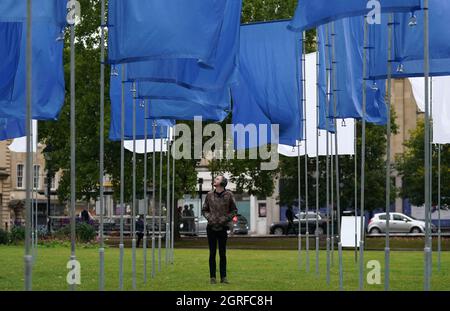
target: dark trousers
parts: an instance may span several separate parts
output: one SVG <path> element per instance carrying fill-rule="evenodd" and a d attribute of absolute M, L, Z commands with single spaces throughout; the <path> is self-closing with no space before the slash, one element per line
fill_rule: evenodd
<path fill-rule="evenodd" d="M 136 232 L 137 238 L 137 248 L 139 248 L 140 243 L 144 235 L 144 233 L 142 232 Z"/>
<path fill-rule="evenodd" d="M 227 266 L 226 257 L 226 252 L 227 232 L 226 228 L 220 231 L 215 231 L 208 227 L 207 230 L 207 234 L 209 246 L 210 254 L 209 259 L 210 277 L 215 279 L 216 275 L 216 258 L 217 244 L 219 249 L 220 265 L 220 274 L 221 278 L 226 278 L 226 264 Z"/>

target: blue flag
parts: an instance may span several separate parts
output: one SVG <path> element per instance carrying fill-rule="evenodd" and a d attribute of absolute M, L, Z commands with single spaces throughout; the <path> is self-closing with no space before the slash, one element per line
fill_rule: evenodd
<path fill-rule="evenodd" d="M 110 82 L 111 115 L 110 122 L 109 139 L 112 141 L 121 141 L 122 92 L 122 84 L 121 77 L 111 75 Z M 125 123 L 124 136 L 125 140 L 133 139 L 133 98 L 131 90 L 131 83 L 124 83 L 125 116 Z M 149 101 L 143 101 L 136 99 L 135 103 L 136 107 L 136 139 L 144 139 L 145 137 L 144 125 L 145 111 L 145 105 L 149 105 Z M 158 127 L 159 126 L 167 127 L 175 125 L 173 120 L 155 120 Z M 147 125 L 147 136 L 149 139 L 153 137 L 153 133 L 152 120 L 148 120 Z M 159 128 L 155 133 L 155 138 L 160 138 L 161 134 Z M 162 138 L 166 138 L 166 134 L 163 134 Z"/>
<path fill-rule="evenodd" d="M 213 66 L 215 62 L 219 38 L 224 19 L 226 0 L 192 0 L 188 1 L 184 0 L 109 0 L 109 62 L 116 63 L 157 59 L 174 59 L 185 58 L 198 60 L 208 65 Z"/>
<path fill-rule="evenodd" d="M 56 40 L 61 35 L 61 28 L 50 23 L 33 22 L 32 49 L 32 118 L 38 120 L 56 120 L 64 102 L 65 94 L 65 89 L 63 59 L 63 41 Z M 20 46 L 20 56 L 16 73 L 13 84 L 13 89 L 7 98 L 0 98 L 0 116 L 21 119 L 25 119 L 26 113 L 26 27 L 22 27 L 22 32 Z"/>
<path fill-rule="evenodd" d="M 286 29 L 289 21 L 259 23 L 241 26 L 240 51 L 240 78 L 237 85 L 232 85 L 233 102 L 235 107 L 233 117 L 233 124 L 240 123 L 246 125 L 260 122 L 251 117 L 257 106 L 261 110 L 257 114 L 265 116 L 266 120 L 270 120 L 270 125 L 279 124 L 279 140 L 280 144 L 295 145 L 297 140 L 302 140 L 302 123 L 303 115 L 302 111 L 301 64 L 300 57 L 302 49 L 301 39 L 299 35 Z M 248 119 L 243 117 L 248 115 Z"/>
<path fill-rule="evenodd" d="M 0 118 L 0 141 L 17 138 L 22 137 L 26 135 L 26 125 L 25 120 L 22 120 L 10 118 Z"/>
<path fill-rule="evenodd" d="M 370 13 L 379 6 L 381 12 L 390 12 L 411 11 L 421 9 L 421 0 L 389 0 L 387 1 L 369 0 L 303 0 L 299 2 L 293 19 L 289 26 L 290 29 L 296 31 L 304 31 L 342 18 L 354 16 L 362 16 Z"/>
<path fill-rule="evenodd" d="M 0 98 L 5 100 L 11 97 L 13 91 L 15 78 L 17 71 L 19 61 L 20 53 L 22 29 L 22 23 L 17 22 L 15 23 L 8 23 L 0 22 L 0 63 Z"/>
<path fill-rule="evenodd" d="M 237 69 L 238 57 L 240 20 L 242 0 L 235 0 L 231 1 L 227 1 L 224 23 L 220 33 L 217 52 L 216 63 L 213 69 L 200 65 L 196 59 L 170 59 L 130 63 L 128 66 L 128 79 L 136 81 L 172 82 L 189 88 L 203 90 L 222 89 L 235 81 L 235 74 Z"/>
<path fill-rule="evenodd" d="M 410 25 L 411 19 L 411 14 L 403 13 L 398 13 L 394 14 L 393 32 L 394 32 L 392 52 L 393 57 L 392 68 L 392 74 L 394 78 L 415 77 L 419 77 L 424 75 L 424 44 L 423 10 L 415 14 L 417 24 L 414 26 Z M 450 27 L 448 27 L 448 16 L 450 13 L 450 1 L 430 1 L 429 5 L 430 69 L 430 76 L 437 76 L 450 75 Z M 382 24 L 375 27 L 370 27 L 370 46 L 374 47 L 374 51 L 370 60 L 370 78 L 387 78 L 388 15 L 383 13 L 382 20 Z"/>
<path fill-rule="evenodd" d="M 363 17 L 347 18 L 334 22 L 334 26 L 336 62 L 335 67 L 336 72 L 331 72 L 330 75 L 335 74 L 336 80 L 336 89 L 330 88 L 333 92 L 329 106 L 332 112 L 331 115 L 334 115 L 334 105 L 333 96 L 336 96 L 336 118 L 342 119 L 347 118 L 361 119 L 363 114 L 362 107 L 363 71 L 363 24 L 364 22 Z M 387 116 L 385 97 L 386 91 L 385 80 L 366 81 L 366 121 L 372 123 L 380 125 L 386 124 Z M 319 37 L 320 45 L 323 46 L 323 30 L 324 26 L 319 27 Z M 332 33 L 330 25 L 328 25 L 330 38 L 330 45 Z M 331 50 L 328 54 L 330 65 L 332 60 Z M 332 76 L 330 76 L 330 83 L 332 83 Z M 368 50 L 370 55 L 372 50 Z"/>
<path fill-rule="evenodd" d="M 326 42 L 326 34 L 328 33 L 328 40 L 331 40 L 330 30 L 327 32 L 326 25 L 324 26 L 318 27 L 317 31 L 318 35 L 318 41 L 319 55 L 318 62 L 319 78 L 317 86 L 318 87 L 319 111 L 318 110 L 319 116 L 318 128 L 322 130 L 327 130 L 330 132 L 334 133 L 335 129 L 333 120 L 334 116 L 334 111 L 332 106 L 330 106 L 330 95 L 332 90 L 330 77 L 331 63 L 331 54 L 330 41 Z"/>
<path fill-rule="evenodd" d="M 65 27 L 66 23 L 67 5 L 67 0 L 32 0 L 32 21 L 42 23 L 50 23 L 60 27 Z M 0 0 L 0 22 L 25 22 L 27 18 L 27 0 Z"/>
<path fill-rule="evenodd" d="M 142 99 L 159 100 L 168 100 L 184 102 L 186 101 L 209 106 L 225 110 L 230 108 L 231 98 L 229 89 L 225 88 L 221 90 L 204 92 L 188 89 L 175 84 L 155 82 L 146 82 L 142 81 L 137 84 L 137 97 Z"/>

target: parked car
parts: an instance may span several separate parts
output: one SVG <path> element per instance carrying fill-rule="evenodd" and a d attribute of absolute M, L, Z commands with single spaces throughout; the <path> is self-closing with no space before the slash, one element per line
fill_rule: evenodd
<path fill-rule="evenodd" d="M 243 216 L 239 214 L 233 219 L 233 234 L 240 234 L 244 235 L 248 234 L 249 229 L 248 220 Z M 198 231 L 197 232 L 198 235 L 206 235 L 207 233 L 207 221 L 205 217 L 201 216 L 198 220 L 197 227 Z M 182 229 L 183 224 L 179 225 Z M 229 232 L 231 231 L 230 229 Z"/>
<path fill-rule="evenodd" d="M 326 227 L 327 223 L 326 219 L 319 214 L 318 216 L 315 212 L 308 212 L 308 216 L 303 212 L 295 216 L 300 219 L 300 225 L 302 234 L 306 233 L 306 224 L 308 224 L 309 233 L 313 235 L 317 234 L 320 235 L 326 233 Z M 288 221 L 280 221 L 282 222 L 273 223 L 270 228 L 270 234 L 277 235 L 285 235 L 287 231 L 288 227 Z M 299 224 L 298 219 L 294 219 L 294 230 L 288 233 L 298 234 L 298 230 Z M 316 215 L 318 219 L 318 227 L 316 233 Z"/>
<path fill-rule="evenodd" d="M 416 233 L 416 234 L 425 232 L 425 222 L 420 220 L 414 219 L 413 217 L 405 215 L 401 213 L 390 213 L 390 223 L 389 221 L 390 232 L 395 233 Z M 386 232 L 386 213 L 378 213 L 373 216 L 370 220 L 368 226 L 368 232 L 372 234 L 378 234 Z M 432 224 L 432 232 L 436 232 L 436 226 Z"/>

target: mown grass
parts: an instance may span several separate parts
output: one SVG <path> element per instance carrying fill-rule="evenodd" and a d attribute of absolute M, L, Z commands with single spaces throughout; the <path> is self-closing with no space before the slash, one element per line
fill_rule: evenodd
<path fill-rule="evenodd" d="M 228 270 L 230 285 L 209 285 L 208 251 L 204 249 L 175 249 L 175 261 L 173 265 L 166 265 L 164 251 L 162 255 L 161 273 L 157 271 L 155 278 L 151 279 L 151 249 L 148 253 L 148 284 L 143 284 L 143 249 L 137 249 L 137 290 L 172 290 L 187 291 L 210 290 L 233 290 L 240 291 L 255 290 L 276 291 L 280 290 L 299 291 L 338 290 L 338 271 L 337 252 L 334 253 L 334 264 L 331 269 L 331 285 L 326 285 L 326 252 L 320 250 L 320 276 L 315 275 L 315 251 L 310 251 L 310 272 L 305 272 L 305 254 L 303 251 L 302 269 L 299 268 L 297 251 L 281 250 L 248 250 L 232 249 L 228 250 Z M 62 246 L 48 247 L 40 246 L 37 250 L 37 255 L 33 270 L 33 290 L 66 290 L 68 287 L 66 283 L 66 264 L 70 255 L 70 249 Z M 423 252 L 391 252 L 391 290 L 423 290 Z M 0 290 L 23 290 L 23 246 L 0 246 Z M 98 286 L 98 252 L 96 248 L 83 248 L 79 247 L 76 252 L 77 258 L 81 264 L 81 284 L 77 290 L 96 290 Z M 105 254 L 106 290 L 118 290 L 118 276 L 119 250 L 115 248 L 107 248 Z M 432 290 L 450 290 L 450 253 L 445 251 L 442 255 L 442 269 L 438 273 L 436 264 L 437 254 L 433 255 L 434 264 L 432 286 Z M 345 290 L 358 290 L 358 268 L 352 251 L 344 251 L 344 278 Z M 131 290 L 131 250 L 126 248 L 125 265 L 125 290 Z M 367 251 L 363 261 L 377 260 L 384 266 L 384 252 Z M 365 290 L 384 290 L 384 285 L 369 285 L 365 283 Z"/>

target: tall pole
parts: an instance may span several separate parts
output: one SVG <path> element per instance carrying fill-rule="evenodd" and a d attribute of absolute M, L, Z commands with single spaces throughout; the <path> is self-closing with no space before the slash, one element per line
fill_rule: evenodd
<path fill-rule="evenodd" d="M 101 2 L 101 43 L 100 45 L 101 51 L 100 68 L 101 66 L 100 85 L 100 157 L 99 179 L 100 187 L 100 215 L 99 238 L 99 259 L 100 263 L 99 278 L 99 290 L 102 291 L 104 290 L 104 220 L 104 148 L 104 117 L 105 113 L 104 110 L 105 74 L 105 35 L 104 31 L 105 19 L 105 1 L 103 0 Z"/>
<path fill-rule="evenodd" d="M 160 154 L 159 175 L 159 195 L 158 216 L 158 271 L 161 272 L 161 258 L 162 236 L 162 230 L 161 232 L 162 220 L 161 221 L 162 214 L 161 210 L 162 204 L 162 189 L 163 177 L 162 179 L 163 171 L 163 147 L 163 126 L 160 126 Z"/>
<path fill-rule="evenodd" d="M 316 57 L 316 81 L 317 79 L 316 88 L 316 99 L 317 103 L 316 108 L 316 161 L 316 175 L 315 196 L 316 204 L 315 235 L 315 251 L 316 255 L 315 266 L 315 270 L 317 277 L 319 274 L 319 225 L 318 227 L 319 219 L 319 212 L 320 198 L 319 194 L 320 174 L 319 167 L 320 163 L 319 152 L 319 138 L 320 132 L 319 128 L 320 110 L 320 74 L 320 68 L 319 49 L 317 46 Z M 317 37 L 318 40 L 318 34 Z M 319 44 L 319 42 L 316 43 Z"/>
<path fill-rule="evenodd" d="M 148 283 L 147 282 L 147 227 L 148 205 L 148 199 L 147 194 L 148 186 L 147 188 L 148 160 L 148 150 L 147 152 L 148 144 L 148 127 L 147 114 L 148 106 L 146 101 L 144 101 L 144 149 L 145 147 L 144 154 L 144 174 L 143 187 L 144 195 L 143 193 L 144 205 L 144 225 L 143 248 L 143 253 L 144 267 L 143 276 L 144 284 Z"/>
<path fill-rule="evenodd" d="M 155 175 L 156 163 L 155 155 L 156 155 L 155 151 L 156 147 L 155 143 L 156 139 L 156 123 L 154 119 L 152 122 L 152 136 L 153 140 L 152 157 L 152 271 L 151 275 L 153 279 L 154 278 L 156 273 L 155 266 L 155 225 L 156 225 L 155 221 L 156 213 L 155 208 L 156 202 L 155 197 L 156 189 L 155 185 L 156 181 Z"/>
<path fill-rule="evenodd" d="M 386 225 L 385 248 L 385 289 L 387 292 L 390 288 L 390 208 L 391 198 L 390 200 L 391 188 L 391 111 L 392 89 L 392 49 L 393 27 L 393 14 L 389 13 L 388 32 L 388 53 L 387 76 L 387 122 L 386 135 L 387 139 L 386 146 L 386 187 L 385 191 L 386 195 L 386 206 L 385 210 L 386 214 Z"/>
<path fill-rule="evenodd" d="M 32 127 L 31 129 L 32 115 L 32 64 L 32 35 L 31 33 L 32 29 L 31 25 L 32 17 L 32 5 L 31 0 L 27 0 L 27 18 L 26 25 L 27 29 L 26 42 L 26 134 L 27 138 L 26 149 L 26 188 L 26 216 L 25 239 L 24 271 L 24 284 L 25 290 L 30 291 L 32 290 L 32 263 L 31 246 L 32 216 L 31 193 L 32 180 L 31 182 L 32 151 L 31 146 L 32 142 L 31 135 Z"/>
<path fill-rule="evenodd" d="M 336 51 L 336 39 L 335 26 L 334 21 L 331 25 L 332 29 L 332 51 L 333 75 L 333 108 L 334 112 L 335 142 L 335 157 L 336 191 L 336 198 L 337 220 L 337 233 L 338 231 L 337 240 L 338 244 L 339 276 L 339 289 L 342 290 L 343 288 L 343 265 L 341 235 L 341 221 L 340 198 L 340 183 L 339 160 L 338 135 L 337 118 L 337 82 Z"/>
<path fill-rule="evenodd" d="M 441 223 L 441 146 L 442 145 L 438 144 L 438 206 L 438 257 L 438 269 L 439 273 L 441 270 L 441 255 L 442 249 L 441 244 L 442 244 Z"/>
<path fill-rule="evenodd" d="M 298 223 L 298 264 L 300 270 L 302 266 L 301 256 L 302 250 L 302 246 L 301 225 L 301 156 L 300 151 L 301 141 L 299 140 L 297 144 L 297 167 L 298 173 L 297 171 L 298 179 L 298 206 L 299 210 Z M 285 233 L 289 235 L 289 232 Z"/>
<path fill-rule="evenodd" d="M 431 273 L 430 269 L 431 263 L 430 227 L 430 212 L 431 208 L 430 195 L 430 145 L 431 142 L 430 137 L 430 126 L 429 91 L 429 77 L 430 73 L 429 64 L 429 21 L 428 0 L 423 0 L 424 20 L 424 66 L 425 88 L 425 162 L 425 211 L 426 215 L 425 219 L 426 225 L 425 235 L 424 260 L 424 290 L 428 292 L 431 288 Z"/>
<path fill-rule="evenodd" d="M 133 82 L 133 110 L 132 114 L 133 134 L 133 148 L 132 171 L 132 212 L 131 222 L 132 234 L 132 288 L 136 290 L 136 86 Z"/>
<path fill-rule="evenodd" d="M 175 207 L 176 203 L 177 203 L 175 199 L 176 195 L 175 190 L 176 173 L 175 167 L 176 163 L 175 156 L 175 148 L 173 148 L 172 161 L 172 193 L 171 220 L 171 240 L 170 238 L 171 246 L 171 254 L 170 261 L 172 265 L 174 262 L 174 240 L 175 234 L 174 236 L 175 230 L 174 224 L 175 212 Z M 174 145 L 175 138 L 175 134 L 173 134 L 173 138 L 172 145 Z M 177 210 L 178 212 L 178 207 Z"/>
<path fill-rule="evenodd" d="M 301 224 L 302 220 L 301 211 L 301 155 L 300 151 L 301 143 L 301 137 L 303 133 L 300 128 L 299 137 L 297 143 L 297 181 L 298 185 L 297 189 L 298 201 L 298 256 L 298 266 L 300 270 L 302 266 L 302 247 Z M 299 78 L 300 72 L 297 71 L 297 78 L 299 83 L 303 85 L 304 83 L 304 76 L 301 77 L 301 79 Z M 303 93 L 301 101 L 297 104 L 299 104 L 299 114 L 301 112 L 304 97 Z M 304 55 L 303 48 L 300 52 L 301 54 L 301 58 L 302 66 L 304 63 Z M 287 230 L 286 235 L 288 235 L 290 226 L 288 226 Z M 304 44 L 304 36 L 301 40 L 302 42 L 302 47 Z M 301 129 L 301 122 L 300 127 Z M 298 49 L 297 52 L 298 54 Z M 294 231 L 295 233 L 295 228 Z"/>
<path fill-rule="evenodd" d="M 70 56 L 70 130 L 71 134 L 70 137 L 71 153 L 70 168 L 71 198 L 70 202 L 71 228 L 71 255 L 70 259 L 73 263 L 76 259 L 75 251 L 76 243 L 75 221 L 76 205 L 76 164 L 75 160 L 76 152 L 76 139 L 75 96 L 75 21 L 70 27 L 70 43 L 71 49 Z M 71 284 L 71 290 L 75 290 L 75 284 Z"/>
<path fill-rule="evenodd" d="M 325 58 L 326 64 L 326 98 L 325 102 L 326 110 L 326 170 L 326 199 L 327 213 L 326 222 L 327 220 L 326 229 L 326 247 L 327 253 L 326 264 L 327 268 L 326 279 L 327 285 L 330 285 L 330 270 L 331 266 L 330 239 L 330 181 L 329 179 L 330 175 L 329 168 L 330 170 L 329 149 L 329 141 L 330 143 L 329 134 L 329 100 L 330 92 L 329 75 L 331 68 L 330 69 L 328 50 L 330 45 L 329 38 L 329 28 L 328 24 L 325 26 L 326 30 Z"/>
<path fill-rule="evenodd" d="M 357 219 L 358 211 L 358 169 L 357 148 L 357 142 L 358 138 L 357 133 L 358 133 L 357 129 L 358 129 L 357 121 L 355 118 L 354 127 L 355 134 L 354 143 L 354 149 L 355 153 L 354 158 L 354 218 L 354 233 L 355 231 L 354 238 L 354 253 L 355 263 L 357 263 L 358 257 L 358 230 L 357 225 L 358 217 Z"/>
<path fill-rule="evenodd" d="M 360 195 L 360 220 L 361 224 L 360 233 L 360 246 L 359 279 L 359 289 L 362 290 L 364 289 L 364 246 L 365 224 L 364 216 L 365 210 L 365 170 L 366 126 L 366 112 L 367 96 L 366 91 L 367 61 L 367 52 L 368 30 L 368 25 L 366 17 L 364 19 L 364 31 L 363 54 L 363 70 L 362 93 L 362 130 L 361 137 L 362 135 L 361 148 L 361 156 Z"/>
<path fill-rule="evenodd" d="M 169 261 L 169 257 L 170 227 L 171 210 L 170 193 L 170 127 L 167 127 L 167 141 L 166 139 L 167 145 L 166 143 L 167 149 L 167 183 L 166 188 L 167 186 L 166 193 L 166 214 L 165 239 L 165 264 L 167 265 Z"/>
<path fill-rule="evenodd" d="M 119 260 L 119 289 L 123 291 L 123 276 L 124 254 L 124 211 L 125 207 L 124 200 L 124 189 L 125 185 L 124 176 L 124 166 L 125 148 L 124 149 L 125 114 L 125 65 L 122 65 L 121 68 L 122 81 L 121 90 L 121 145 L 120 168 L 120 234 L 119 253 L 120 251 Z"/>
<path fill-rule="evenodd" d="M 303 54 L 302 58 L 303 62 L 303 76 L 302 80 L 303 90 L 303 115 L 304 131 L 305 153 L 304 160 L 305 188 L 305 198 L 306 230 L 305 234 L 306 242 L 306 259 L 305 257 L 306 265 L 306 270 L 308 273 L 310 269 L 309 250 L 310 246 L 309 245 L 309 199 L 308 190 L 309 192 L 308 183 L 308 149 L 307 142 L 308 144 L 307 129 L 307 116 L 306 118 L 307 110 L 306 83 L 306 32 L 303 32 Z"/>

